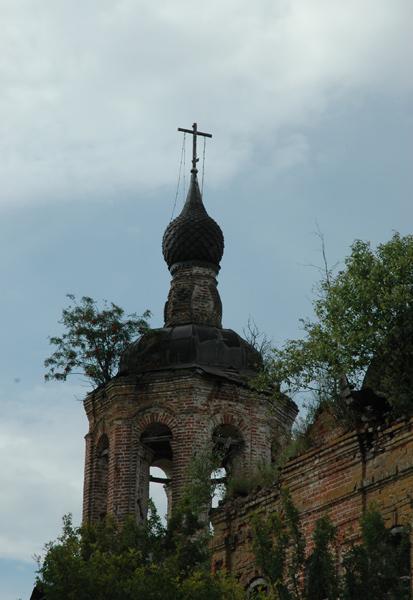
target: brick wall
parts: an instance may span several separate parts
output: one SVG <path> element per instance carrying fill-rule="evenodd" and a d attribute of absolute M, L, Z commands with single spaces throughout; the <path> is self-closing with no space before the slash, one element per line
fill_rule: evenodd
<path fill-rule="evenodd" d="M 136 514 L 137 522 L 143 522 L 146 516 L 146 504 L 149 488 L 149 469 L 152 460 L 151 447 L 142 443 L 142 435 L 156 424 L 162 425 L 171 435 L 172 480 L 169 486 L 172 503 L 177 501 L 185 481 L 187 467 L 194 455 L 195 451 L 206 444 L 212 444 L 212 435 L 220 426 L 239 433 L 242 443 L 237 456 L 236 467 L 240 474 L 248 478 L 260 462 L 269 462 L 271 458 L 271 448 L 276 437 L 283 437 L 292 424 L 296 411 L 294 403 L 275 404 L 264 393 L 253 397 L 250 389 L 244 383 L 205 372 L 199 367 L 194 366 L 186 369 L 164 369 L 143 373 L 138 377 L 119 377 L 114 379 L 103 388 L 89 394 L 84 403 L 89 422 L 89 432 L 86 437 L 86 446 L 83 519 L 97 520 L 106 501 L 102 498 L 102 489 L 107 489 L 106 509 L 108 513 L 120 517 L 126 514 Z M 108 458 L 105 488 L 101 486 L 102 472 L 99 456 L 99 442 L 104 434 L 108 440 Z"/>
<path fill-rule="evenodd" d="M 344 540 L 351 526 L 358 533 L 358 524 L 364 510 L 372 502 L 376 502 L 389 527 L 411 523 L 413 514 L 413 420 L 400 421 L 394 423 L 347 432 L 339 432 L 325 436 L 320 445 L 289 461 L 281 471 L 279 483 L 246 498 L 238 498 L 221 504 L 213 513 L 214 538 L 211 545 L 214 569 L 226 568 L 240 576 L 242 582 L 246 586 L 260 574 L 255 566 L 251 543 L 250 519 L 255 511 L 262 510 L 268 513 L 280 510 L 279 490 L 281 485 L 291 491 L 294 502 L 301 513 L 301 519 L 307 542 L 307 555 L 311 553 L 312 538 L 316 520 L 328 512 L 339 529 L 339 541 Z"/>

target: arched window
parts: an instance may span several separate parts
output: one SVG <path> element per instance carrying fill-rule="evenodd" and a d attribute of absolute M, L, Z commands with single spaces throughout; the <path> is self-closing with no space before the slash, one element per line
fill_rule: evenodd
<path fill-rule="evenodd" d="M 108 480 L 109 450 L 109 437 L 104 433 L 99 439 L 96 449 L 95 471 L 94 480 L 94 492 L 95 512 L 96 518 L 101 520 L 105 519 L 107 512 Z"/>
<path fill-rule="evenodd" d="M 213 452 L 220 458 L 220 467 L 214 472 L 214 478 L 217 483 L 217 492 L 214 497 L 212 503 L 212 507 L 216 506 L 220 497 L 223 493 L 227 484 L 228 477 L 235 478 L 242 474 L 242 451 L 244 444 L 243 436 L 238 428 L 230 424 L 222 424 L 215 428 L 212 436 L 213 446 Z"/>
<path fill-rule="evenodd" d="M 227 473 L 234 470 L 239 466 L 239 462 L 241 451 L 244 445 L 244 440 L 241 432 L 236 426 L 229 424 L 223 424 L 215 428 L 212 438 L 214 445 L 214 450 L 222 456 L 222 467 L 226 469 Z"/>
<path fill-rule="evenodd" d="M 147 427 L 142 433 L 140 437 L 141 452 L 138 477 L 141 479 L 138 485 L 142 495 L 138 499 L 138 503 L 141 514 L 138 514 L 138 519 L 145 521 L 147 510 L 147 501 L 150 496 L 155 503 L 161 518 L 164 517 L 165 507 L 168 517 L 171 512 L 171 487 L 173 468 L 173 453 L 171 443 L 173 438 L 172 433 L 169 427 L 161 423 L 154 423 Z M 164 487 L 162 492 L 161 484 Z"/>
<path fill-rule="evenodd" d="M 261 577 L 257 577 L 248 585 L 247 590 L 247 596 L 248 600 L 253 599 L 259 596 L 261 597 L 263 593 L 268 594 L 268 584 L 265 579 Z"/>
<path fill-rule="evenodd" d="M 392 553 L 397 554 L 397 563 L 398 573 L 397 573 L 403 588 L 406 592 L 406 597 L 409 597 L 408 593 L 411 589 L 411 551 L 409 529 L 402 525 L 396 525 L 390 529 L 389 544 Z"/>

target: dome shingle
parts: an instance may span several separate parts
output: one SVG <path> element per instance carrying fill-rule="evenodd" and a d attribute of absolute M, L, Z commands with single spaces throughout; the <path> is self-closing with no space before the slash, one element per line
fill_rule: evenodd
<path fill-rule="evenodd" d="M 212 263 L 218 267 L 222 257 L 224 248 L 224 240 L 222 231 L 218 224 L 209 216 L 204 206 L 196 177 L 193 176 L 184 207 L 180 215 L 171 222 L 166 229 L 163 238 L 162 247 L 163 255 L 169 269 L 175 264 L 188 262 L 195 263 Z"/>

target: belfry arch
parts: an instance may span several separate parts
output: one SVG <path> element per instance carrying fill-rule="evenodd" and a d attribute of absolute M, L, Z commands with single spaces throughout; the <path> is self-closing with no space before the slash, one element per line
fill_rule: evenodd
<path fill-rule="evenodd" d="M 148 425 L 141 433 L 139 439 L 140 450 L 138 456 L 137 481 L 137 503 L 142 509 L 142 521 L 146 518 L 145 504 L 149 498 L 151 481 L 163 484 L 167 498 L 167 514 L 170 515 L 172 508 L 172 488 L 171 488 L 173 473 L 173 452 L 172 447 L 173 435 L 171 429 L 166 425 L 159 422 Z M 161 479 L 151 475 L 151 467 L 157 467 L 163 471 L 165 477 Z"/>
<path fill-rule="evenodd" d="M 212 435 L 213 449 L 213 453 L 219 457 L 221 468 L 225 469 L 226 477 L 238 477 L 244 474 L 244 459 L 245 441 L 241 431 L 238 427 L 232 424 L 221 424 L 215 427 Z"/>
<path fill-rule="evenodd" d="M 95 476 L 95 487 L 96 505 L 95 509 L 99 520 L 103 520 L 106 516 L 107 512 L 108 490 L 108 477 L 109 455 L 109 437 L 104 433 L 99 439 L 96 449 Z"/>

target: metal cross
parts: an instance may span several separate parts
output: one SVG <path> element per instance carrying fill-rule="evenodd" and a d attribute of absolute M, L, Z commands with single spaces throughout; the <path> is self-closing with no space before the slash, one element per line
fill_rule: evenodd
<path fill-rule="evenodd" d="M 196 164 L 199 160 L 197 157 L 197 136 L 200 136 L 212 138 L 212 134 L 204 133 L 197 130 L 197 123 L 193 123 L 193 130 L 184 129 L 182 128 L 178 128 L 178 131 L 188 133 L 193 135 L 193 147 L 192 170 L 193 173 L 197 173 Z"/>

